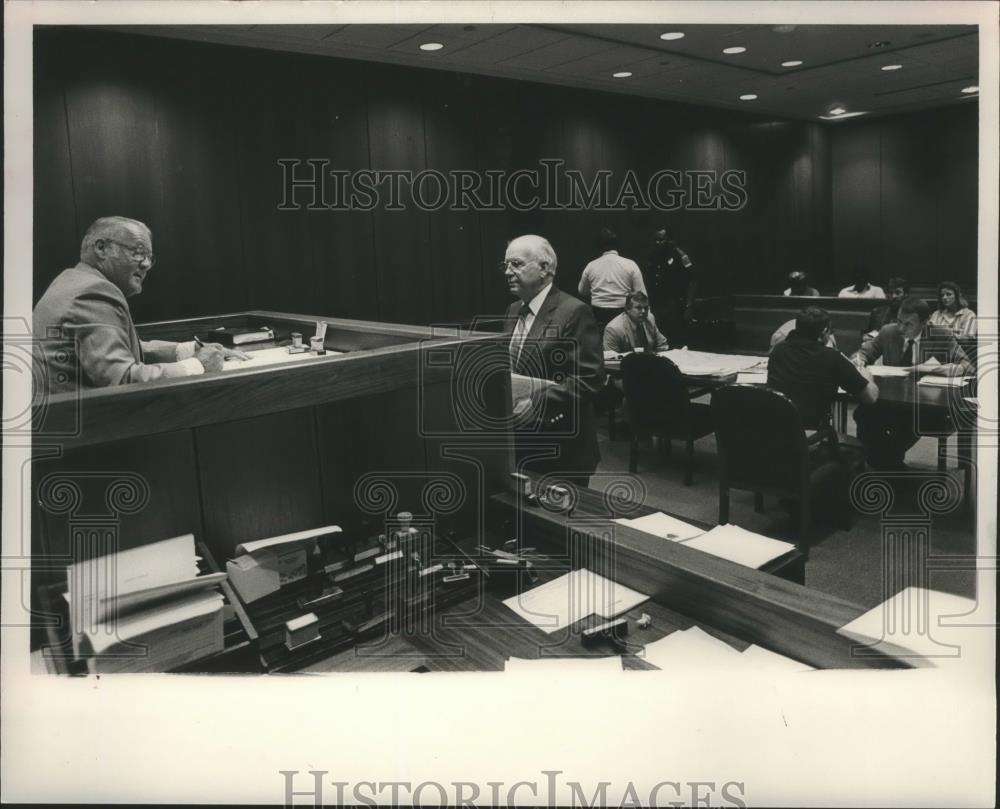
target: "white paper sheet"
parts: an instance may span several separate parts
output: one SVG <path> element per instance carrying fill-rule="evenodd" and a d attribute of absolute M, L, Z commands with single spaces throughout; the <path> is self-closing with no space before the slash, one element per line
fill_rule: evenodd
<path fill-rule="evenodd" d="M 709 531 L 683 543 L 685 547 L 694 548 L 748 567 L 757 568 L 794 549 L 794 545 L 745 530 L 735 525 L 728 524 L 718 526 Z"/>
<path fill-rule="evenodd" d="M 813 667 L 801 662 L 774 652 L 759 646 L 752 645 L 740 654 L 746 663 L 750 664 L 756 671 L 814 671 Z"/>
<path fill-rule="evenodd" d="M 595 614 L 606 619 L 610 619 L 648 600 L 648 596 L 585 569 L 577 569 L 528 591 L 504 600 L 504 605 L 529 622 L 549 633 L 557 631 L 579 620 Z"/>
<path fill-rule="evenodd" d="M 879 365 L 868 365 L 867 368 L 871 373 L 873 377 L 905 377 L 910 375 L 909 369 L 903 367 Z"/>
<path fill-rule="evenodd" d="M 763 385 L 767 383 L 767 372 L 742 372 L 737 375 L 736 382 L 739 384 L 759 384 Z"/>
<path fill-rule="evenodd" d="M 684 349 L 673 349 L 657 354 L 668 358 L 677 365 L 682 374 L 689 376 L 718 376 L 731 374 L 762 366 L 766 358 L 757 356 L 720 354 Z"/>
<path fill-rule="evenodd" d="M 929 375 L 920 378 L 917 384 L 926 385 L 948 387 L 961 387 L 967 383 L 967 377 L 963 376 L 956 376 L 950 377 L 933 375 Z"/>
<path fill-rule="evenodd" d="M 680 520 L 660 512 L 631 519 L 620 518 L 615 520 L 616 523 L 665 539 L 676 541 L 689 539 L 704 533 L 704 529 L 696 527 Z"/>
<path fill-rule="evenodd" d="M 287 362 L 296 362 L 318 357 L 314 353 L 308 352 L 289 354 L 286 347 L 275 347 L 253 351 L 245 351 L 251 358 L 247 360 L 229 359 L 224 362 L 223 371 L 231 371 L 250 368 L 257 368 Z M 329 350 L 325 352 L 327 356 L 343 353 Z"/>
<path fill-rule="evenodd" d="M 673 632 L 657 641 L 645 645 L 643 659 L 661 669 L 682 667 L 699 668 L 709 668 L 738 665 L 745 662 L 738 651 L 697 627 L 692 627 L 686 630 Z"/>
<path fill-rule="evenodd" d="M 236 547 L 234 555 L 248 554 L 252 555 L 265 549 L 287 544 L 301 542 L 330 533 L 340 533 L 342 529 L 334 524 L 314 529 L 310 529 L 280 536 L 241 543 Z"/>
<path fill-rule="evenodd" d="M 948 617 L 968 615 L 977 608 L 974 600 L 944 592 L 914 587 L 908 587 L 839 629 L 838 633 L 865 645 L 884 650 L 889 644 L 909 650 L 934 665 L 950 664 L 970 659 L 989 650 L 990 645 L 984 635 L 990 630 L 977 624 L 976 620 Z"/>

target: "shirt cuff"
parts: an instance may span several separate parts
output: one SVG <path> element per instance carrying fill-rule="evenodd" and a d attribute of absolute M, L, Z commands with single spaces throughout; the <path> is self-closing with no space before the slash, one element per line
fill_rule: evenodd
<path fill-rule="evenodd" d="M 176 347 L 176 359 L 179 361 L 183 361 L 195 356 L 196 350 L 196 343 L 193 341 L 179 342 Z"/>
<path fill-rule="evenodd" d="M 200 375 L 205 373 L 204 367 L 199 360 L 193 357 L 192 357 L 179 361 L 178 364 L 185 368 L 186 374 L 184 375 Z"/>

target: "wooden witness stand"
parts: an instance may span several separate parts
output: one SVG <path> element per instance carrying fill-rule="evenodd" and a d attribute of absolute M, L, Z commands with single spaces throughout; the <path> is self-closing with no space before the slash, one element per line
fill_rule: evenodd
<path fill-rule="evenodd" d="M 40 605 L 51 604 L 71 562 L 191 532 L 220 569 L 239 543 L 337 523 L 355 541 L 380 534 L 397 511 L 409 510 L 439 533 L 446 532 L 475 561 L 475 545 L 519 537 L 522 544 L 536 544 L 564 570 L 574 566 L 566 543 L 596 543 L 606 564 L 593 570 L 653 597 L 642 609 L 652 613 L 659 630 L 643 641 L 696 621 L 743 644 L 752 642 L 817 667 L 906 667 L 911 663 L 879 653 L 852 654 L 852 643 L 834 631 L 862 613 L 862 608 L 765 572 L 750 569 L 616 525 L 612 535 L 599 493 L 583 491 L 577 515 L 555 513 L 519 502 L 509 491 L 513 459 L 511 436 L 505 425 L 511 406 L 506 340 L 496 335 L 444 333 L 419 327 L 326 318 L 326 348 L 345 352 L 288 364 L 54 397 L 37 409 L 33 481 L 33 580 Z M 499 669 L 507 655 L 537 657 L 550 636 L 503 608 L 495 595 L 479 590 L 431 607 L 431 620 L 448 624 L 428 635 L 386 636 L 384 655 L 367 661 L 352 649 L 315 652 L 291 665 L 279 660 L 275 670 L 387 670 L 394 654 L 405 659 L 403 669 Z M 272 326 L 278 345 L 296 330 L 308 341 L 317 317 L 256 311 L 210 318 L 152 324 L 139 328 L 143 338 L 183 340 L 217 326 Z M 247 606 L 227 587 L 225 593 L 244 629 L 227 635 L 242 654 L 225 663 L 184 666 L 184 670 L 262 670 L 261 634 Z M 58 629 L 35 641 L 36 647 L 64 645 L 66 637 Z M 800 559 L 778 559 L 785 575 L 801 580 Z M 574 625 L 563 653 L 584 654 Z M 74 489 L 70 500 L 53 496 L 59 484 Z M 630 503 L 628 517 L 652 511 Z M 451 494 L 442 502 L 432 486 L 445 487 Z M 627 667 L 649 667 L 637 657 Z"/>

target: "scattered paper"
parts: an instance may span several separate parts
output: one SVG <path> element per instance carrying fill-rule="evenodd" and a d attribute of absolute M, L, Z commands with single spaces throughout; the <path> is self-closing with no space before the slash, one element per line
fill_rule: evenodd
<path fill-rule="evenodd" d="M 742 657 L 740 652 L 697 627 L 692 627 L 683 631 L 675 631 L 657 641 L 647 644 L 642 655 L 643 659 L 661 669 L 684 667 L 693 668 L 711 668 L 723 665 L 727 666 L 740 664 Z"/>
<path fill-rule="evenodd" d="M 967 378 L 963 376 L 954 376 L 950 377 L 934 375 L 930 375 L 919 378 L 918 384 L 923 385 L 927 385 L 951 387 L 960 387 L 966 385 Z"/>
<path fill-rule="evenodd" d="M 868 365 L 866 370 L 869 370 L 873 377 L 905 377 L 910 375 L 910 369 L 903 367 L 880 365 Z"/>
<path fill-rule="evenodd" d="M 718 526 L 709 531 L 683 543 L 685 547 L 694 548 L 745 566 L 756 569 L 781 556 L 795 549 L 794 545 L 754 533 L 734 525 L 728 524 Z"/>
<path fill-rule="evenodd" d="M 891 646 L 901 647 L 938 665 L 970 660 L 990 651 L 991 643 L 983 627 L 975 618 L 967 617 L 976 610 L 976 601 L 956 595 L 923 588 L 908 587 L 839 629 L 838 633 L 861 644 L 885 651 L 890 650 Z"/>
<path fill-rule="evenodd" d="M 681 349 L 674 349 L 658 353 L 658 356 L 666 357 L 676 364 L 683 375 L 690 376 L 724 376 L 759 367 L 767 360 L 763 357 L 748 355 L 731 355 Z"/>
<path fill-rule="evenodd" d="M 293 354 L 288 353 L 287 347 L 275 347 L 254 351 L 246 352 L 251 358 L 247 360 L 227 359 L 223 365 L 223 371 L 230 371 L 267 366 L 280 363 L 294 362 L 317 357 L 317 355 L 309 351 Z M 343 352 L 327 350 L 326 355 L 335 355 Z"/>
<path fill-rule="evenodd" d="M 676 541 L 689 539 L 704 533 L 704 529 L 696 527 L 659 511 L 645 516 L 631 519 L 621 518 L 615 520 L 616 523 L 665 539 Z"/>
<path fill-rule="evenodd" d="M 528 591 L 504 600 L 504 605 L 526 620 L 548 633 L 553 633 L 593 614 L 606 619 L 610 619 L 648 600 L 648 596 L 585 569 L 577 569 Z"/>

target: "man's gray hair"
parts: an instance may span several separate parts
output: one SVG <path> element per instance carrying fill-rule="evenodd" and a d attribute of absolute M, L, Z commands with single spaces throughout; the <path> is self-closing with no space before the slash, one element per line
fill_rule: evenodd
<path fill-rule="evenodd" d="M 533 243 L 533 250 L 536 258 L 539 262 L 547 265 L 547 268 L 554 276 L 557 268 L 557 256 L 551 244 L 546 238 L 532 234 L 527 234 L 519 237 L 511 241 L 526 240 L 531 240 Z"/>
<path fill-rule="evenodd" d="M 128 230 L 128 226 L 137 226 L 151 236 L 151 231 L 145 223 L 130 218 L 118 216 L 97 218 L 88 228 L 81 242 L 80 255 L 81 261 L 87 261 L 93 254 L 95 243 L 101 239 L 118 239 L 127 238 L 132 235 Z"/>

